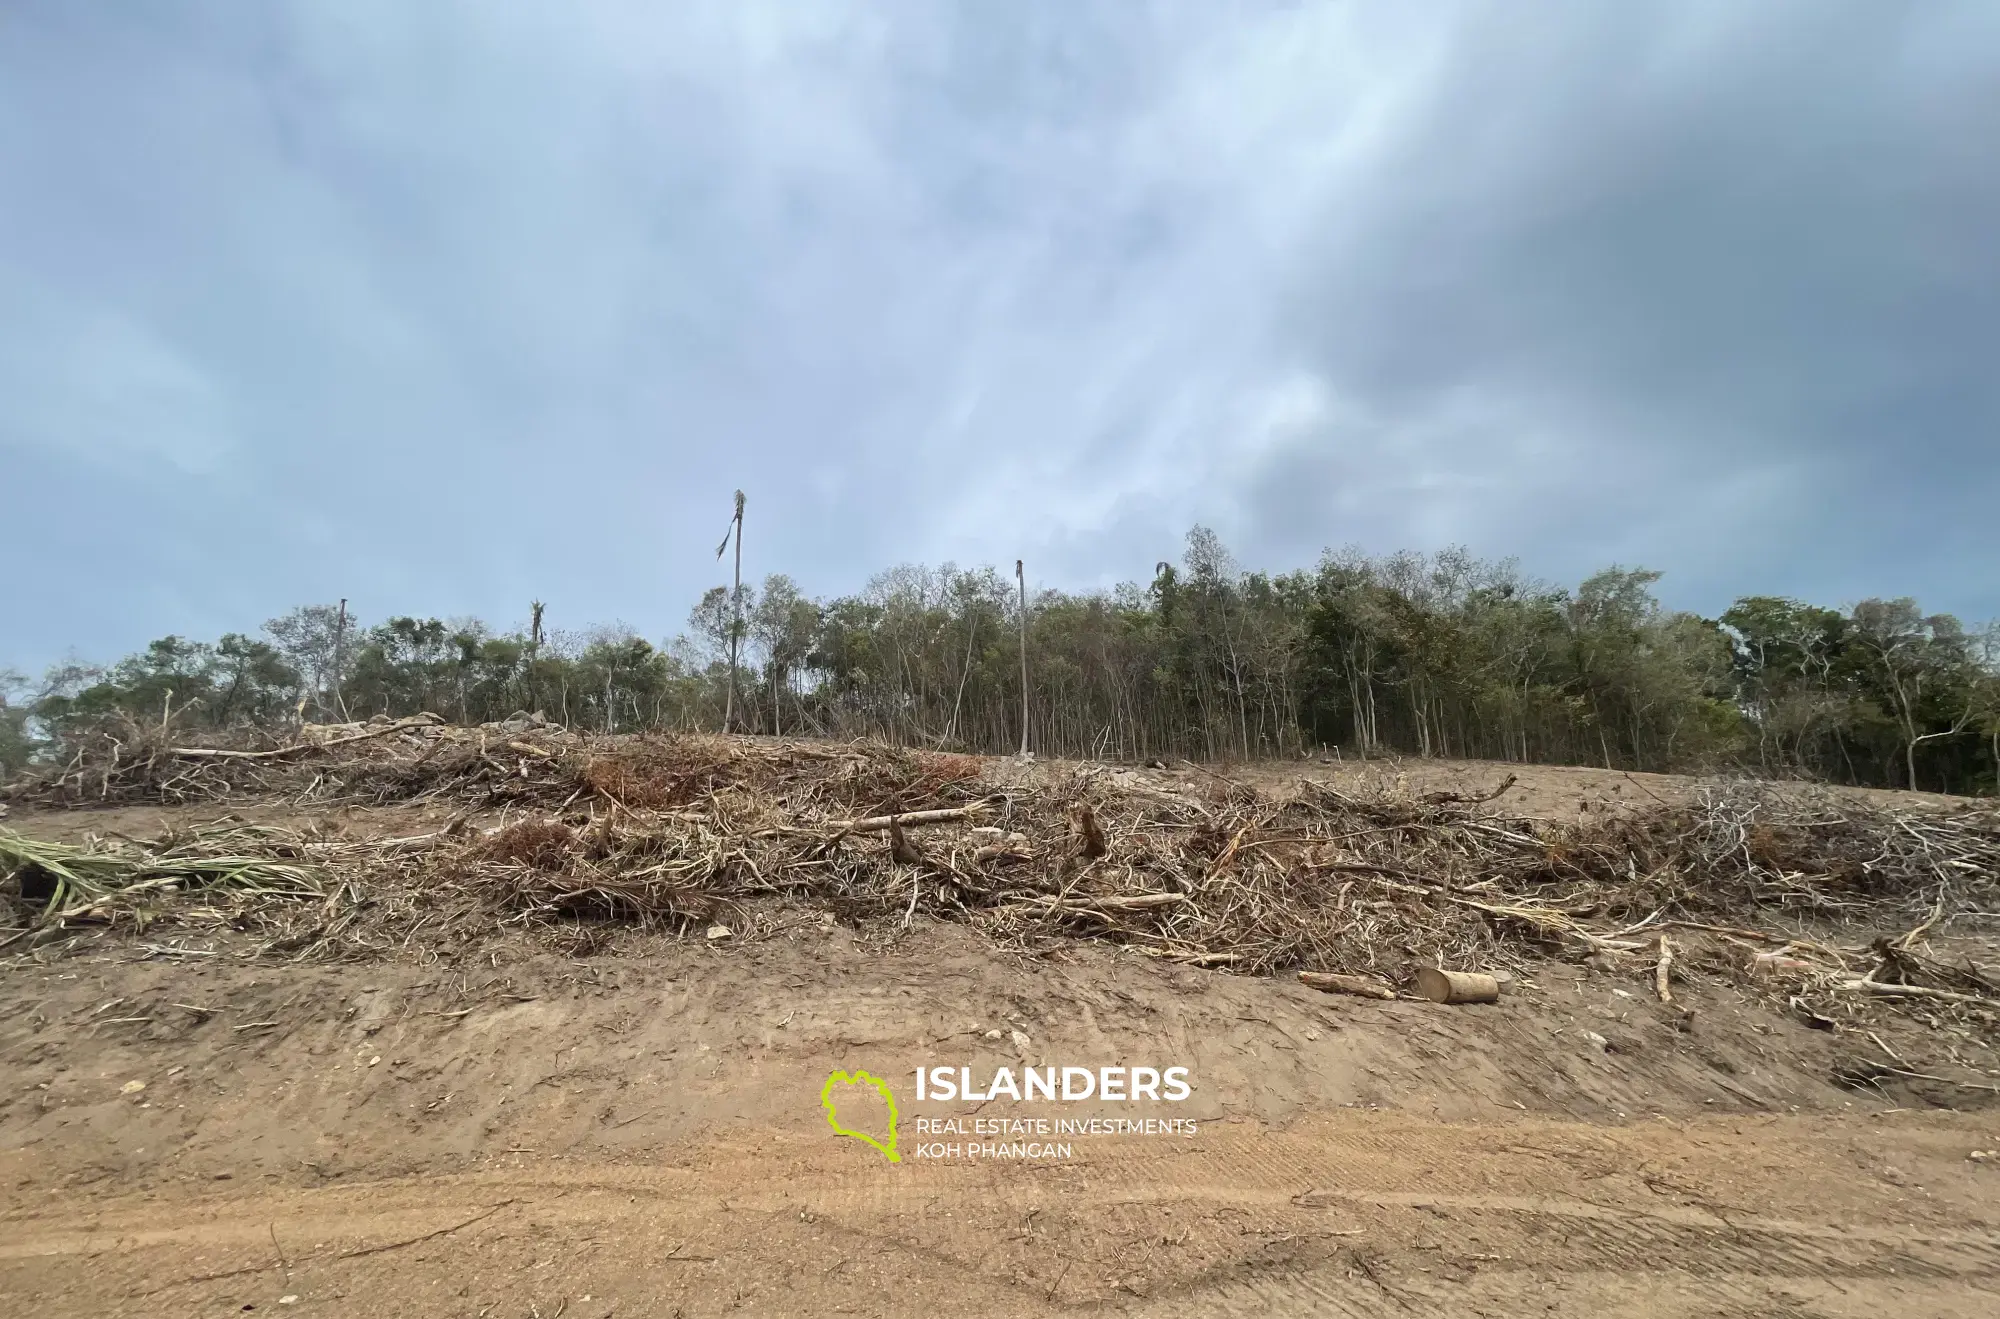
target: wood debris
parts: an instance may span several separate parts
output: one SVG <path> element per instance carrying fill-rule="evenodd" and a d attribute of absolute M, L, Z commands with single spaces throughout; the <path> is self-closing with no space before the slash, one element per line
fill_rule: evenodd
<path fill-rule="evenodd" d="M 9 801 L 42 808 L 113 803 L 437 804 L 452 816 L 435 831 L 369 841 L 324 822 L 292 830 L 227 824 L 144 843 L 106 842 L 89 850 L 119 879 L 54 903 L 48 867 L 18 854 L 0 867 L 0 946 L 20 956 L 86 930 L 175 930 L 174 955 L 209 955 L 235 937 L 250 956 L 393 957 L 519 934 L 595 949 L 627 926 L 701 934 L 726 922 L 733 947 L 768 937 L 786 904 L 895 927 L 920 917 L 967 923 L 1006 944 L 1039 955 L 1077 938 L 1113 942 L 1164 960 L 1251 974 L 1300 971 L 1408 988 L 1420 967 L 1519 968 L 1551 958 L 1585 962 L 1649 986 L 1664 1004 L 1701 979 L 1737 980 L 1838 1023 L 1884 1010 L 1923 1013 L 1987 1028 L 2000 1013 L 2000 983 L 1950 942 L 1957 918 L 2000 903 L 2000 812 L 1879 807 L 1811 789 L 1723 782 L 1628 814 L 1559 823 L 1507 812 L 1495 791 L 1420 796 L 1397 784 L 1345 789 L 1308 781 L 1272 795 L 1209 771 L 1163 786 L 1054 763 L 1023 767 L 871 745 L 705 735 L 584 737 L 527 716 L 481 729 L 420 719 L 323 731 L 294 745 L 168 746 L 143 728 L 108 725 L 76 740 L 66 761 L 8 788 Z M 255 881 L 243 862 L 295 868 L 283 882 Z"/>

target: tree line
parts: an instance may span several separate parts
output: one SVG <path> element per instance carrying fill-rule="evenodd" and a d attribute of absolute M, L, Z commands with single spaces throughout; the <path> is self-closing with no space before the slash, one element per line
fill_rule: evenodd
<path fill-rule="evenodd" d="M 1661 770 L 1740 770 L 1853 784 L 1990 794 L 2000 776 L 2000 631 L 1923 613 L 1913 600 L 1865 600 L 1844 611 L 1771 596 L 1743 597 L 1715 619 L 1664 609 L 1653 592 L 1659 573 L 1611 567 L 1565 589 L 1460 550 L 1381 557 L 1330 552 L 1310 568 L 1273 575 L 1242 570 L 1211 531 L 1195 528 L 1179 561 L 1159 563 L 1151 580 L 1096 592 L 1039 591 L 1022 603 L 994 568 L 899 566 L 852 595 L 813 600 L 782 574 L 740 589 L 713 588 L 694 606 L 686 632 L 657 646 L 626 626 L 545 630 L 539 602 L 526 626 L 500 632 L 477 620 L 398 617 L 363 627 L 340 606 L 311 605 L 211 643 L 170 636 L 113 665 L 60 664 L 34 683 L 15 673 L 0 680 L 0 768 L 12 769 L 109 715 L 204 731 L 432 712 L 469 724 L 534 710 L 579 731 L 717 730 L 731 707 L 736 731 L 887 740 L 904 745 L 1004 754 L 1022 742 L 1022 634 L 1028 659 L 1027 744 L 1041 755 L 1114 759 L 1420 755 Z M 730 702 L 732 640 L 741 660 Z"/>

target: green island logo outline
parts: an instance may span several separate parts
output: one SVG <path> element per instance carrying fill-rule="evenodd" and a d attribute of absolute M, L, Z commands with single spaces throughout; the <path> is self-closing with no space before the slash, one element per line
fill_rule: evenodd
<path fill-rule="evenodd" d="M 820 1101 L 827 1123 L 836 1134 L 859 1140 L 880 1151 L 890 1163 L 900 1163 L 900 1155 L 897 1150 L 898 1107 L 892 1091 L 886 1082 L 863 1070 L 855 1072 L 837 1071 L 830 1074 L 821 1090 Z M 872 1085 L 886 1103 L 888 1111 L 888 1140 L 885 1144 L 866 1133 L 853 1130 L 841 1125 L 837 1119 L 833 1097 L 835 1086 L 842 1083 Z"/>

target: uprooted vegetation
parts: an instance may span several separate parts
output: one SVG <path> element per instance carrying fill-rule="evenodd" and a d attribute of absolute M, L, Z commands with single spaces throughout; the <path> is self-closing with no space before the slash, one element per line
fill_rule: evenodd
<path fill-rule="evenodd" d="M 1111 941 L 1152 956 L 1246 974 L 1307 969 L 1370 975 L 1404 986 L 1422 965 L 1528 968 L 1553 957 L 1624 971 L 1669 994 L 1674 980 L 1722 978 L 1761 986 L 1812 1024 L 1897 1009 L 1956 1020 L 1986 1037 L 2000 1008 L 2000 982 L 1964 951 L 2000 888 L 2000 814 L 1883 809 L 1832 794 L 1721 782 L 1632 814 L 1568 825 L 1511 814 L 1489 797 L 1415 793 L 1397 785 L 1346 791 L 1306 780 L 1275 796 L 1200 770 L 1165 776 L 1086 764 L 993 777 L 979 759 L 850 744 L 697 736 L 584 739 L 528 717 L 469 730 L 428 718 L 317 730 L 286 746 L 169 747 L 136 728 L 102 730 L 63 765 L 9 789 L 12 801 L 49 807 L 111 802 L 439 803 L 451 812 L 440 829 L 400 838 L 357 838 L 327 816 L 302 830 L 224 823 L 146 843 L 116 841 L 69 849 L 0 832 L 0 874 L 12 913 L 9 952 L 47 958 L 132 931 L 158 956 L 223 953 L 320 959 L 464 955 L 492 938 L 543 937 L 590 950 L 629 926 L 740 943 L 818 915 L 890 935 L 921 917 L 969 923 L 1022 952 L 1045 954 L 1078 939 Z"/>

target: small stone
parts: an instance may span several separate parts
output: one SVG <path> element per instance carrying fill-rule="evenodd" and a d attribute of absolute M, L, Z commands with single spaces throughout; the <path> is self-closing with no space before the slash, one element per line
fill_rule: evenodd
<path fill-rule="evenodd" d="M 1996 1158 L 1996 1151 L 1974 1150 L 1967 1156 L 1970 1161 L 1977 1162 L 1986 1162 Z"/>
<path fill-rule="evenodd" d="M 121 1086 L 121 1093 L 128 1095 L 138 1093 L 146 1089 L 146 1082 L 137 1079 L 128 1081 Z"/>
<path fill-rule="evenodd" d="M 377 1055 L 370 1058 L 367 1065 L 371 1067 L 377 1066 L 382 1061 L 381 1056 Z"/>
<path fill-rule="evenodd" d="M 1030 1047 L 1032 1042 L 1030 1036 L 1017 1029 L 1010 1032 L 1012 1043 L 1019 1049 L 1025 1051 Z"/>
<path fill-rule="evenodd" d="M 297 1303 L 299 1297 L 295 1294 L 288 1294 L 280 1297 L 278 1303 L 282 1305 L 289 1305 Z"/>
<path fill-rule="evenodd" d="M 1600 1051 L 1608 1052 L 1611 1044 L 1604 1036 L 1592 1031 L 1586 1031 L 1582 1033 L 1584 1040 Z"/>
<path fill-rule="evenodd" d="M 988 1040 L 998 1040 L 1002 1038 L 1002 1033 L 998 1028 L 987 1030 L 984 1034 L 984 1038 Z"/>
<path fill-rule="evenodd" d="M 709 927 L 706 933 L 706 939 L 710 941 L 718 941 L 733 938 L 733 931 L 728 927 L 720 924 Z"/>

